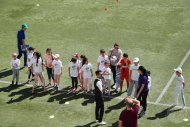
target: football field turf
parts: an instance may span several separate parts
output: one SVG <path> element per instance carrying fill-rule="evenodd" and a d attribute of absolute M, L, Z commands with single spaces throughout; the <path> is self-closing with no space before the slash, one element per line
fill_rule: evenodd
<path fill-rule="evenodd" d="M 130 58 L 140 57 L 140 64 L 144 66 L 151 71 L 152 85 L 149 97 L 149 102 L 147 114 L 143 118 L 139 119 L 139 127 L 190 127 L 190 122 L 183 119 L 190 119 L 190 59 L 189 55 L 190 45 L 190 0 L 122 0 L 118 3 L 114 0 L 24 0 L 0 0 L 0 95 L 0 127 L 94 127 L 99 126 L 95 123 L 94 112 L 95 106 L 92 95 L 86 94 L 74 94 L 66 92 L 71 83 L 67 73 L 67 66 L 73 53 L 85 54 L 93 65 L 93 70 L 96 70 L 96 62 L 99 55 L 99 50 L 103 48 L 108 52 L 115 42 L 118 42 L 123 52 L 127 52 Z M 21 85 L 18 87 L 9 87 L 9 83 L 12 79 L 10 67 L 11 53 L 17 52 L 16 43 L 16 35 L 22 23 L 28 24 L 29 28 L 26 33 L 26 39 L 27 43 L 34 47 L 44 55 L 46 48 L 52 48 L 54 54 L 59 53 L 64 66 L 63 68 L 64 72 L 61 78 L 61 84 L 62 92 L 56 93 L 52 91 L 44 93 L 39 89 L 39 93 L 35 95 L 31 95 L 31 86 Z M 105 103 L 105 112 L 104 119 L 107 123 L 106 127 L 116 127 L 119 115 L 124 108 L 122 100 L 126 95 L 126 92 L 119 96 L 118 94 L 111 95 L 115 98 L 106 98 Z M 185 93 L 187 104 L 187 109 L 183 110 L 178 107 L 170 109 L 170 105 L 174 103 L 175 81 L 172 77 L 175 68 L 181 64 L 186 84 Z M 24 83 L 27 79 L 27 73 L 25 69 L 22 69 L 20 75 L 20 83 Z M 21 59 L 21 65 L 23 65 L 23 56 Z M 54 115 L 54 119 L 49 117 Z M 44 76 L 47 78 L 46 71 Z"/>

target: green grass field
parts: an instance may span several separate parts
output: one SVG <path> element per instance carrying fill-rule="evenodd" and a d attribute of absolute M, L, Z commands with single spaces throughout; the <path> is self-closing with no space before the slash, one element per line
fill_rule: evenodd
<path fill-rule="evenodd" d="M 149 97 L 149 101 L 153 103 L 148 105 L 148 109 L 147 114 L 143 118 L 139 119 L 139 127 L 190 127 L 190 122 L 183 121 L 184 118 L 190 119 L 190 108 L 183 110 L 179 108 L 174 108 L 169 111 L 169 105 L 174 102 L 175 79 L 172 83 L 158 105 L 154 103 L 173 74 L 173 69 L 177 67 L 187 52 L 190 48 L 190 17 L 190 0 L 121 0 L 120 3 L 116 3 L 115 0 L 30 0 L 0 0 L 0 77 L 0 81 L 12 81 L 10 67 L 11 53 L 17 52 L 16 43 L 16 35 L 22 23 L 27 23 L 29 28 L 26 34 L 26 42 L 31 45 L 44 55 L 46 48 L 51 47 L 54 53 L 60 53 L 64 66 L 64 73 L 61 79 L 61 88 L 65 89 L 72 84 L 67 74 L 67 66 L 72 54 L 76 53 L 85 54 L 93 65 L 95 72 L 96 66 L 96 62 L 99 55 L 99 50 L 103 48 L 108 52 L 115 42 L 119 42 L 120 46 L 123 51 L 128 53 L 131 59 L 137 56 L 141 60 L 140 64 L 144 66 L 150 70 L 152 74 L 152 87 Z M 91 127 L 95 127 L 99 126 L 95 123 L 94 112 L 95 104 L 91 95 L 77 94 L 69 94 L 65 92 L 55 93 L 52 91 L 45 93 L 39 93 L 36 95 L 30 95 L 30 86 L 21 86 L 17 88 L 10 88 L 8 83 L 0 83 L 0 127 Z M 125 106 L 119 98 L 106 99 L 105 106 L 105 112 L 104 119 L 107 123 L 106 127 L 116 127 L 119 115 Z M 185 62 L 183 66 L 183 74 L 186 81 L 185 95 L 187 103 L 187 107 L 190 107 L 190 72 L 190 56 Z M 21 69 L 20 82 L 23 83 L 27 81 L 27 74 L 25 69 Z M 52 115 L 56 116 L 52 120 L 48 117 Z M 104 6 L 108 6 L 108 11 L 104 10 Z M 69 106 L 64 103 L 69 101 Z M 120 96 L 125 97 L 126 93 Z M 41 6 L 36 6 L 38 4 Z"/>

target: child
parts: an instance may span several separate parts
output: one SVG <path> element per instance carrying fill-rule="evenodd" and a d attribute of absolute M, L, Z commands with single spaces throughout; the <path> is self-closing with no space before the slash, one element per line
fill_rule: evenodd
<path fill-rule="evenodd" d="M 33 47 L 29 47 L 28 51 L 28 53 L 29 51 L 27 60 L 28 70 L 28 81 L 26 82 L 28 85 L 29 82 L 34 80 L 34 78 L 33 69 L 31 65 L 32 65 L 33 55 L 34 52 L 34 48 Z M 32 79 L 30 80 L 31 75 L 32 75 Z"/>
<path fill-rule="evenodd" d="M 32 62 L 34 68 L 34 72 L 35 78 L 34 85 L 32 89 L 32 93 L 34 93 L 36 88 L 37 88 L 38 82 L 38 77 L 39 77 L 42 83 L 42 85 L 45 93 L 46 89 L 45 84 L 45 80 L 43 72 L 43 60 L 41 56 L 41 53 L 37 52 L 34 52 L 34 58 Z"/>
<path fill-rule="evenodd" d="M 49 83 L 48 82 L 48 86 L 51 85 L 51 78 L 53 81 L 54 84 L 54 76 L 53 71 L 53 67 L 52 63 L 54 59 L 53 56 L 51 48 L 47 48 L 46 51 L 45 58 L 44 56 L 45 60 L 45 66 L 47 71 Z"/>
<path fill-rule="evenodd" d="M 72 83 L 72 91 L 75 92 L 77 90 L 78 84 L 79 68 L 79 64 L 78 66 L 77 59 L 76 58 L 72 58 L 70 64 L 69 62 L 68 69 L 69 77 L 71 77 Z"/>
<path fill-rule="evenodd" d="M 121 69 L 121 65 L 119 63 L 116 68 L 116 80 L 115 78 L 116 84 L 116 91 L 117 93 L 120 89 L 120 79 Z"/>
<path fill-rule="evenodd" d="M 88 92 L 92 90 L 92 79 L 93 75 L 92 68 L 92 64 L 88 63 L 88 58 L 84 58 L 83 61 L 83 63 L 86 63 L 82 66 L 81 70 L 81 74 L 83 82 L 84 87 L 84 91 Z"/>
<path fill-rule="evenodd" d="M 129 58 L 127 53 L 125 53 L 124 52 L 123 57 L 120 62 L 121 66 L 121 70 L 120 83 L 120 92 L 122 92 L 122 88 L 124 79 L 126 79 L 127 85 L 127 89 L 129 87 L 130 81 L 130 73 L 129 69 L 131 64 L 131 60 Z"/>
<path fill-rule="evenodd" d="M 134 58 L 133 63 L 135 63 L 131 65 L 130 68 L 130 77 L 131 79 L 129 87 L 127 93 L 128 91 L 128 96 L 131 96 L 134 86 L 135 88 L 134 93 L 134 97 L 135 99 L 137 94 L 138 80 L 139 76 L 138 69 L 140 65 L 139 64 L 139 58 Z"/>
<path fill-rule="evenodd" d="M 19 77 L 20 61 L 17 57 L 17 54 L 15 53 L 12 54 L 12 59 L 10 65 L 11 63 L 11 66 L 13 74 L 12 84 L 10 85 L 14 85 L 14 81 L 16 77 L 16 81 L 15 85 L 17 86 L 18 85 Z"/>
<path fill-rule="evenodd" d="M 100 52 L 100 56 L 99 56 L 97 61 L 98 67 L 97 65 L 97 70 L 99 70 L 103 71 L 103 69 L 105 66 L 105 62 L 107 61 L 108 62 L 109 61 L 109 57 L 105 54 L 105 50 L 103 49 L 101 49 Z"/>
<path fill-rule="evenodd" d="M 80 61 L 81 61 L 79 65 L 79 80 L 81 84 L 80 88 L 81 86 L 81 91 L 85 90 L 84 89 L 83 81 L 81 73 L 81 69 L 84 64 L 85 64 L 83 59 L 87 57 L 85 55 L 81 55 L 80 57 Z"/>
<path fill-rule="evenodd" d="M 103 71 L 102 70 L 103 73 L 102 74 L 104 78 L 105 82 L 105 90 L 107 87 L 108 91 L 107 92 L 110 97 L 111 83 L 111 69 L 108 67 L 110 66 L 109 62 L 106 61 L 104 66 L 106 66 L 102 69 Z"/>
<path fill-rule="evenodd" d="M 59 54 L 55 54 L 54 59 L 52 63 L 54 72 L 54 83 L 55 81 L 54 89 L 58 91 L 59 90 L 61 89 L 59 87 L 60 83 L 60 77 L 62 74 L 62 65 L 63 67 L 62 63 L 59 58 L 60 58 L 60 55 Z"/>
<path fill-rule="evenodd" d="M 182 74 L 182 69 L 181 68 L 177 68 L 173 70 L 176 72 L 176 94 L 175 105 L 178 105 L 178 97 L 181 96 L 183 104 L 183 109 L 187 108 L 186 107 L 186 103 L 184 93 L 184 89 L 185 85 L 184 78 Z"/>

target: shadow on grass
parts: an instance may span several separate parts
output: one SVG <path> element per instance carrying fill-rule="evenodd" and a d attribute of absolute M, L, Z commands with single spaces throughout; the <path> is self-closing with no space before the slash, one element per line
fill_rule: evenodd
<path fill-rule="evenodd" d="M 23 83 L 16 86 L 14 84 L 13 86 L 11 85 L 1 88 L 0 87 L 0 92 L 9 92 L 13 90 L 15 90 L 25 85 L 27 83 Z"/>
<path fill-rule="evenodd" d="M 113 110 L 118 110 L 123 108 L 124 106 L 125 108 L 125 104 L 123 99 L 122 101 L 115 105 L 113 105 L 107 108 L 108 109 L 104 112 L 107 114 L 111 112 Z"/>
<path fill-rule="evenodd" d="M 6 68 L 1 70 L 0 71 L 0 79 L 8 76 L 12 75 L 12 69 L 8 69 Z M 19 69 L 21 70 L 25 68 L 23 67 L 21 68 Z"/>
<path fill-rule="evenodd" d="M 80 125 L 74 127 L 89 127 L 97 122 L 94 122 L 96 121 L 92 122 L 91 122 L 85 125 Z M 94 125 L 93 127 L 95 127 Z"/>
<path fill-rule="evenodd" d="M 153 117 L 149 117 L 146 119 L 151 120 L 161 119 L 167 117 L 172 113 L 177 112 L 181 110 L 183 109 L 181 109 L 171 110 L 176 106 L 172 106 L 168 108 L 159 113 L 155 114 L 155 116 Z"/>

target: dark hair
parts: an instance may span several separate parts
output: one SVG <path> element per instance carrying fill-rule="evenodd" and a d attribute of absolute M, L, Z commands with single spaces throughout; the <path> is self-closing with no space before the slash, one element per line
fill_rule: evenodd
<path fill-rule="evenodd" d="M 85 55 L 81 55 L 80 58 L 83 59 L 87 57 Z"/>
<path fill-rule="evenodd" d="M 150 76 L 151 73 L 148 69 L 147 71 L 147 75 Z"/>
<path fill-rule="evenodd" d="M 31 47 L 28 48 L 29 51 L 32 51 L 36 48 Z"/>
<path fill-rule="evenodd" d="M 84 57 L 86 58 L 83 58 L 82 63 L 82 67 L 88 60 L 88 58 Z"/>
<path fill-rule="evenodd" d="M 101 48 L 100 53 L 105 53 L 105 51 L 106 50 L 102 49 Z"/>
<path fill-rule="evenodd" d="M 118 64 L 117 67 L 117 69 L 121 68 L 121 64 Z"/>
<path fill-rule="evenodd" d="M 143 66 L 139 66 L 139 69 L 137 70 L 141 70 L 144 75 L 149 76 L 147 75 L 147 71 Z"/>
<path fill-rule="evenodd" d="M 116 42 L 114 45 L 115 48 L 115 46 L 119 46 L 118 42 L 117 44 Z"/>
<path fill-rule="evenodd" d="M 53 50 L 50 49 L 52 48 L 47 48 L 46 51 L 46 53 Z"/>
<path fill-rule="evenodd" d="M 36 58 L 37 56 L 36 66 L 38 66 L 38 61 L 40 57 L 42 60 L 42 69 L 43 67 L 43 60 L 41 56 L 41 53 L 39 52 L 35 52 Z"/>
<path fill-rule="evenodd" d="M 77 59 L 76 58 L 72 58 L 71 61 L 71 62 L 76 63 L 77 61 Z"/>
<path fill-rule="evenodd" d="M 98 70 L 95 72 L 96 76 L 100 74 L 102 71 L 100 70 Z"/>
<path fill-rule="evenodd" d="M 126 53 L 124 53 L 123 56 L 124 57 L 128 58 L 128 54 Z"/>

